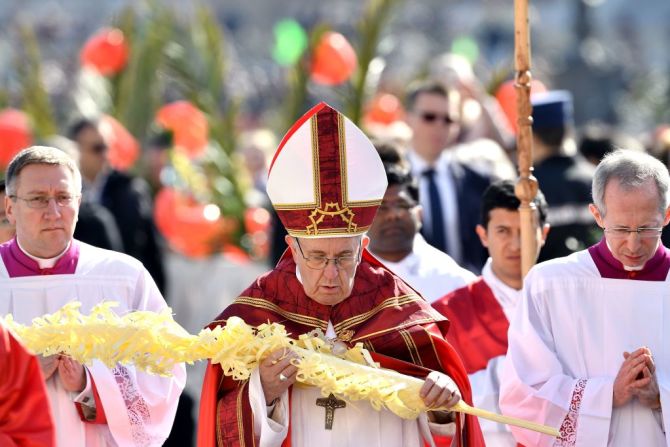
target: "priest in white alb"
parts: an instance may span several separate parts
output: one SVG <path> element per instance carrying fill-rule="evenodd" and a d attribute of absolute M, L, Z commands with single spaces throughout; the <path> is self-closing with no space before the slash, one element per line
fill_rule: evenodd
<path fill-rule="evenodd" d="M 18 323 L 29 324 L 32 319 L 57 310 L 68 302 L 79 301 L 85 314 L 103 300 L 119 302 L 115 312 L 121 313 L 136 310 L 161 311 L 167 306 L 153 280 L 140 262 L 126 255 L 96 248 L 73 239 L 81 195 L 81 176 L 73 160 L 58 149 L 46 147 L 32 147 L 19 153 L 8 166 L 6 176 L 7 195 L 5 203 L 7 217 L 16 227 L 16 237 L 0 247 L 0 315 L 12 314 Z M 179 397 L 185 382 L 184 365 L 175 366 L 172 377 L 160 377 L 141 372 L 130 366 L 118 365 L 111 369 L 96 360 L 89 366 L 84 366 L 63 355 L 39 358 L 45 378 L 59 447 L 138 446 L 161 446 L 170 433 Z"/>
<path fill-rule="evenodd" d="M 591 212 L 604 233 L 603 241 L 586 250 L 540 264 L 532 269 L 526 277 L 521 305 L 511 323 L 508 335 L 509 347 L 502 375 L 500 405 L 504 414 L 532 420 L 559 428 L 561 435 L 558 440 L 526 430 L 511 428 L 517 441 L 528 446 L 646 446 L 670 446 L 665 430 L 670 426 L 670 310 L 670 285 L 668 281 L 670 254 L 660 241 L 661 230 L 669 223 L 668 194 L 670 179 L 666 166 L 651 156 L 633 151 L 617 150 L 600 162 L 593 179 Z"/>

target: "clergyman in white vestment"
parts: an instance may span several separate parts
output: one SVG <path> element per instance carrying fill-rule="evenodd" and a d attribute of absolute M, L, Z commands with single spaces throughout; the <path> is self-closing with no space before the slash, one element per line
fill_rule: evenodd
<path fill-rule="evenodd" d="M 118 302 L 116 311 L 121 314 L 135 310 L 162 311 L 166 305 L 155 283 L 140 262 L 126 255 L 93 247 L 72 239 L 81 195 L 81 177 L 73 160 L 58 149 L 34 146 L 19 153 L 10 164 L 7 171 L 6 217 L 16 226 L 16 238 L 0 246 L 0 315 L 11 313 L 18 322 L 29 325 L 33 318 L 56 311 L 68 302 L 77 301 L 82 303 L 81 311 L 86 314 L 97 304 L 105 300 Z M 175 366 L 172 377 L 160 377 L 138 371 L 134 367 L 118 365 L 110 369 L 97 360 L 87 368 L 64 356 L 40 357 L 56 429 L 57 447 L 135 446 L 161 446 L 171 431 L 179 397 L 185 382 L 184 365 Z"/>
<path fill-rule="evenodd" d="M 670 346 L 668 332 L 670 325 L 668 272 L 670 268 L 670 253 L 660 242 L 660 232 L 669 220 L 667 194 L 670 180 L 666 166 L 647 155 L 619 149 L 604 159 L 598 167 L 593 182 L 593 203 L 589 208 L 606 236 L 601 242 L 587 250 L 541 264 L 532 269 L 526 278 L 522 301 L 509 329 L 509 347 L 502 377 L 500 405 L 505 414 L 531 420 L 560 428 L 561 436 L 558 440 L 522 429 L 511 428 L 518 442 L 530 446 L 670 446 L 664 430 L 670 424 Z"/>

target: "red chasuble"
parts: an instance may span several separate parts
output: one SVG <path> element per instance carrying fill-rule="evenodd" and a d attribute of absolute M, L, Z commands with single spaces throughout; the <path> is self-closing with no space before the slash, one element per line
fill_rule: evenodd
<path fill-rule="evenodd" d="M 486 368 L 489 361 L 493 358 L 506 354 L 508 343 L 507 335 L 509 323 L 501 307 L 483 278 L 479 277 L 476 281 L 462 288 L 456 290 L 432 304 L 434 308 L 450 321 L 450 329 L 447 335 L 447 339 L 460 356 L 468 375 Z"/>
<path fill-rule="evenodd" d="M 55 445 L 54 429 L 44 381 L 37 359 L 26 351 L 4 328 L 0 325 L 0 446 L 5 447 L 17 446 L 32 447 L 47 447 Z"/>
<path fill-rule="evenodd" d="M 471 405 L 471 391 L 466 371 L 456 353 L 443 336 L 448 327 L 448 322 L 434 311 L 427 303 L 399 278 L 384 268 L 369 253 L 364 252 L 363 261 L 358 268 L 351 296 L 335 306 L 322 305 L 307 297 L 295 274 L 296 266 L 290 255 L 285 254 L 275 269 L 259 278 L 230 305 L 209 327 L 224 324 L 228 317 L 235 316 L 243 318 L 247 324 L 256 326 L 269 321 L 283 324 L 294 338 L 318 328 L 325 332 L 331 320 L 339 339 L 349 340 L 350 346 L 361 341 L 381 365 L 405 374 L 423 378 L 432 370 L 442 371 L 456 382 L 465 401 Z M 223 377 L 219 365 L 208 365 L 202 392 L 198 430 L 198 447 L 231 446 L 255 446 L 253 428 L 252 412 L 249 404 L 247 382 L 236 382 L 228 377 Z M 458 446 L 483 446 L 484 442 L 476 418 L 467 416 L 463 427 L 458 427 Z M 283 445 L 290 446 L 290 431 Z"/>

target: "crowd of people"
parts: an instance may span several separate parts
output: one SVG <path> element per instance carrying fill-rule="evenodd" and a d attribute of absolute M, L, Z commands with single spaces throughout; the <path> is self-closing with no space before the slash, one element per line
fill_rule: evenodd
<path fill-rule="evenodd" d="M 319 330 L 325 338 L 350 347 L 361 342 L 379 365 L 424 380 L 420 395 L 428 411 L 410 421 L 365 402 L 351 403 L 298 384 L 298 356 L 287 349 L 268 353 L 246 382 L 235 381 L 214 364 L 206 367 L 200 396 L 186 387 L 185 367 L 176 366 L 171 377 L 154 376 L 130 366 L 83 365 L 62 354 L 32 357 L 9 332 L 0 327 L 0 445 L 118 446 L 190 445 L 197 429 L 198 445 L 335 446 L 371 445 L 544 446 L 667 446 L 664 406 L 670 396 L 670 361 L 664 331 L 668 324 L 667 285 L 670 257 L 661 240 L 670 218 L 668 166 L 636 144 L 616 148 L 614 135 L 587 133 L 580 140 L 573 121 L 573 97 L 565 90 L 533 94 L 533 159 L 540 190 L 534 200 L 533 225 L 539 263 L 524 279 L 521 268 L 521 227 L 514 181 L 514 135 L 504 114 L 490 97 L 470 108 L 475 97 L 444 81 L 438 69 L 432 78 L 411 83 L 405 95 L 404 133 L 397 126 L 365 132 L 331 106 L 320 102 L 295 123 L 277 148 L 256 147 L 274 136 L 251 132 L 242 147 L 257 196 L 274 210 L 270 271 L 241 287 L 238 281 L 220 285 L 208 293 L 227 294 L 223 307 L 205 315 L 189 314 L 204 298 L 204 284 L 191 284 L 189 297 L 173 293 L 170 275 L 165 256 L 169 251 L 153 223 L 151 181 L 112 168 L 107 160 L 108 143 L 95 120 L 79 119 L 65 134 L 21 151 L 8 165 L 0 193 L 0 313 L 24 324 L 73 300 L 81 301 L 84 312 L 112 296 L 122 311 L 162 311 L 167 302 L 201 327 L 224 324 L 231 316 L 241 317 L 249 324 L 282 323 L 293 338 Z M 558 428 L 559 439 L 445 410 L 459 401 Z"/>

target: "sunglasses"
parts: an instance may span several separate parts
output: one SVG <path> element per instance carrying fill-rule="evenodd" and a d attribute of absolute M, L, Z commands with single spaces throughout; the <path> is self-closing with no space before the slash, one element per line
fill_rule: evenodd
<path fill-rule="evenodd" d="M 439 114 L 431 112 L 418 112 L 418 114 L 424 122 L 428 123 L 432 123 L 439 119 L 446 125 L 454 123 L 450 116 L 446 114 Z"/>

